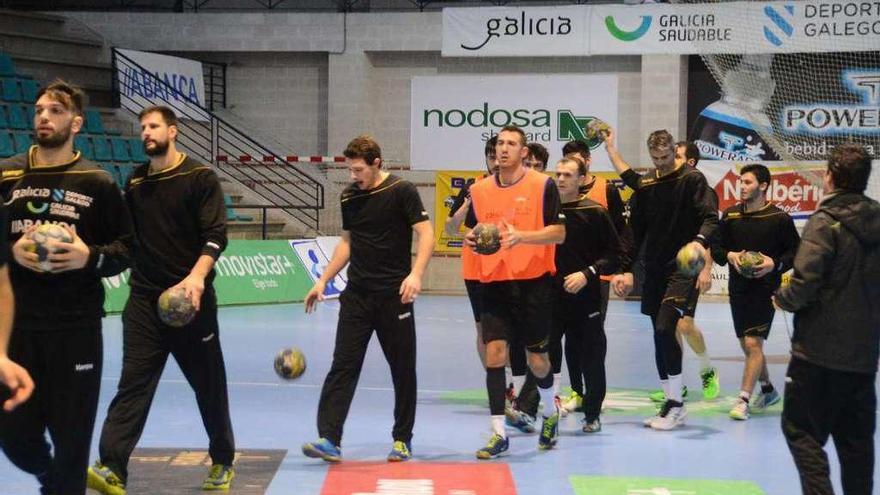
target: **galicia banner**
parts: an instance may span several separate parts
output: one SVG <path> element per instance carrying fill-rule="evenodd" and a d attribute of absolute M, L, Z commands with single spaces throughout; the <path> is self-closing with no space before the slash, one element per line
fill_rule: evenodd
<path fill-rule="evenodd" d="M 552 167 L 561 156 L 562 146 L 568 141 L 578 139 L 587 141 L 594 150 L 602 144 L 599 139 L 588 139 L 584 131 L 589 122 L 598 118 L 617 128 L 618 80 L 616 75 L 550 75 L 546 76 L 436 76 L 414 77 L 411 84 L 411 167 L 415 170 L 446 170 L 450 169 L 483 171 L 485 167 L 483 154 L 484 143 L 506 125 L 515 125 L 523 128 L 528 142 L 536 142 L 546 147 L 550 154 L 548 167 Z M 599 171 L 613 170 L 605 152 L 593 154 L 592 170 Z"/>
<path fill-rule="evenodd" d="M 498 56 L 503 57 L 542 56 L 578 56 L 588 53 L 587 15 L 589 10 L 581 6 L 560 6 L 556 7 L 536 7 L 514 8 L 497 7 L 479 8 L 443 8 L 443 32 L 442 55 L 462 57 Z"/>
<path fill-rule="evenodd" d="M 174 107 L 187 106 L 186 118 L 208 121 L 208 115 L 198 107 L 205 105 L 205 95 L 203 71 L 201 62 L 178 57 L 132 50 L 117 49 L 119 53 L 141 67 L 137 67 L 121 58 L 116 64 L 118 75 L 120 96 L 135 102 L 142 108 L 154 105 L 169 105 Z"/>
<path fill-rule="evenodd" d="M 720 54 L 851 52 L 880 50 L 880 2 L 827 0 L 822 1 L 742 2 L 718 2 L 694 4 L 658 4 L 515 8 L 503 7 L 481 8 L 450 8 L 443 11 L 443 56 L 554 56 L 626 54 Z"/>

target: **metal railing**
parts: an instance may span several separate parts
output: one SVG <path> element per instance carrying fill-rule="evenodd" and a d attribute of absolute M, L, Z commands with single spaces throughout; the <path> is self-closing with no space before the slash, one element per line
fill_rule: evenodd
<path fill-rule="evenodd" d="M 118 106 L 136 115 L 147 105 L 165 105 L 174 110 L 178 117 L 177 145 L 200 161 L 214 165 L 216 169 L 248 189 L 263 201 L 283 212 L 292 220 L 316 231 L 320 228 L 318 211 L 324 207 L 324 185 L 296 165 L 285 160 L 285 154 L 272 150 L 253 139 L 247 134 L 215 114 L 171 84 L 168 80 L 158 77 L 118 51 L 113 49 L 113 87 Z"/>
<path fill-rule="evenodd" d="M 236 213 L 241 210 L 261 210 L 261 239 L 266 240 L 268 237 L 268 233 L 269 219 L 267 214 L 268 210 L 281 209 L 317 209 L 314 207 L 291 205 L 286 205 L 282 206 L 274 205 L 244 204 L 234 204 L 226 206 L 231 209 Z M 241 223 L 246 224 L 249 222 L 245 220 L 241 220 Z M 231 222 L 227 221 L 228 226 Z"/>

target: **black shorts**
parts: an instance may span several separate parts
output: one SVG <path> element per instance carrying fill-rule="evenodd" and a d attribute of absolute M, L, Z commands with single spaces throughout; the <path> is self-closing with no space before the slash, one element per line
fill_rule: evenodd
<path fill-rule="evenodd" d="M 465 279 L 464 282 L 472 310 L 475 322 L 480 323 L 482 310 L 482 283 L 476 280 L 469 280 Z"/>
<path fill-rule="evenodd" d="M 699 296 L 699 291 L 696 287 L 696 277 L 688 277 L 681 274 L 675 269 L 664 271 L 646 271 L 641 300 L 641 313 L 651 316 L 657 315 L 662 304 L 667 304 L 672 306 L 680 312 L 681 316 L 694 316 Z"/>
<path fill-rule="evenodd" d="M 483 303 L 481 319 L 483 342 L 488 343 L 495 340 L 516 340 L 523 343 L 530 352 L 542 353 L 547 351 L 552 321 L 554 292 L 553 279 L 549 274 L 535 279 L 482 283 Z"/>
<path fill-rule="evenodd" d="M 736 336 L 741 339 L 746 336 L 759 337 L 766 340 L 768 338 L 770 329 L 775 313 L 775 309 L 772 303 L 771 295 L 763 293 L 748 293 L 746 294 L 730 294 L 730 303 Z"/>

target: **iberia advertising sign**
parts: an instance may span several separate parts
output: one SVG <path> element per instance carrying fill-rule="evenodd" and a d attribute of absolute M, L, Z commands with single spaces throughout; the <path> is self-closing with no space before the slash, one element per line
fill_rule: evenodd
<path fill-rule="evenodd" d="M 817 163 L 798 167 L 772 166 L 768 165 L 772 178 L 767 194 L 767 199 L 781 209 L 787 212 L 796 219 L 805 219 L 816 210 L 823 197 L 821 177 L 825 167 L 821 164 Z M 739 169 L 744 165 L 731 162 L 704 162 L 699 168 L 715 191 L 719 201 L 719 211 L 723 211 L 740 201 L 740 178 Z"/>

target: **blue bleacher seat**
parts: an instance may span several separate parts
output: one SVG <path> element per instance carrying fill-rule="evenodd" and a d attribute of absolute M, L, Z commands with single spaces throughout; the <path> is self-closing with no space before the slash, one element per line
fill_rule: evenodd
<path fill-rule="evenodd" d="M 139 163 L 144 163 L 150 160 L 146 154 L 144 149 L 143 142 L 138 138 L 128 138 L 132 161 Z"/>
<path fill-rule="evenodd" d="M 6 105 L 0 105 L 0 129 L 7 129 L 10 127 L 9 122 L 7 116 L 8 115 Z"/>
<path fill-rule="evenodd" d="M 31 104 L 26 104 L 21 106 L 25 113 L 28 122 L 31 127 L 34 121 L 35 115 L 35 107 Z"/>
<path fill-rule="evenodd" d="M 253 221 L 253 216 L 247 215 L 243 215 L 239 214 L 234 210 L 233 206 L 233 202 L 231 196 L 227 194 L 224 194 L 224 202 L 226 207 L 227 215 L 227 221 L 244 221 L 246 222 Z"/>
<path fill-rule="evenodd" d="M 22 101 L 22 95 L 20 86 L 16 78 L 4 78 L 2 81 L 2 87 L 0 87 L 0 95 L 2 95 L 2 99 L 7 102 L 17 103 Z"/>
<path fill-rule="evenodd" d="M 28 151 L 30 147 L 33 143 L 32 137 L 29 133 L 19 132 L 13 133 L 13 137 L 15 145 L 16 153 L 24 153 Z"/>
<path fill-rule="evenodd" d="M 13 62 L 10 56 L 4 53 L 0 53 L 0 77 L 11 77 L 16 76 Z"/>
<path fill-rule="evenodd" d="M 19 81 L 22 91 L 22 101 L 28 103 L 32 103 L 36 101 L 36 97 L 38 90 L 38 85 L 36 81 L 32 79 L 20 79 Z"/>
<path fill-rule="evenodd" d="M 85 110 L 85 127 L 90 134 L 119 134 L 115 132 L 110 132 L 105 128 L 99 111 L 95 110 Z"/>
<path fill-rule="evenodd" d="M 76 135 L 74 139 L 74 146 L 75 150 L 80 151 L 83 157 L 90 160 L 94 160 L 94 154 L 91 143 L 87 137 L 82 135 Z"/>
<path fill-rule="evenodd" d="M 21 106 L 17 105 L 11 105 L 7 107 L 9 127 L 16 130 L 29 130 L 33 128 L 32 121 L 27 120 L 25 112 Z"/>
<path fill-rule="evenodd" d="M 128 162 L 132 160 L 129 150 L 128 142 L 126 139 L 119 137 L 112 137 L 110 139 L 112 150 L 113 160 L 119 162 Z"/>
<path fill-rule="evenodd" d="M 106 137 L 100 136 L 92 136 L 91 139 L 93 145 L 94 157 L 96 160 L 103 161 L 113 161 L 112 149 Z"/>
<path fill-rule="evenodd" d="M 0 130 L 0 158 L 6 158 L 11 156 L 15 154 L 14 142 L 10 134 L 5 130 Z"/>

